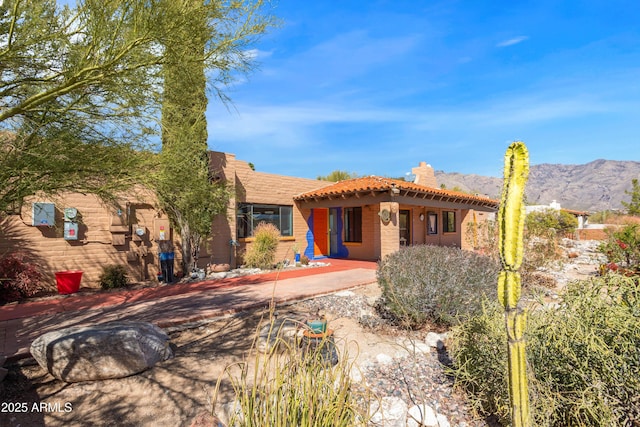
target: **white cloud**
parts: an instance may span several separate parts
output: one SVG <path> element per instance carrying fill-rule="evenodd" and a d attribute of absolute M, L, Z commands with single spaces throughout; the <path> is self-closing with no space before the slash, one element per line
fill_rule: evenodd
<path fill-rule="evenodd" d="M 518 36 L 498 43 L 496 46 L 499 47 L 505 47 L 515 45 L 520 43 L 528 39 L 530 37 L 526 36 Z"/>
<path fill-rule="evenodd" d="M 244 56 L 248 59 L 255 60 L 253 59 L 262 58 L 267 58 L 271 56 L 273 52 L 271 51 L 265 51 L 257 49 L 253 48 L 255 49 L 249 49 L 243 52 Z"/>
<path fill-rule="evenodd" d="M 351 108 L 329 104 L 318 103 L 314 105 L 266 105 L 260 106 L 236 105 L 234 111 L 225 113 L 216 108 L 217 112 L 209 111 L 209 132 L 214 139 L 219 138 L 224 140 L 251 141 L 258 143 L 265 137 L 275 137 L 273 141 L 281 141 L 287 145 L 296 145 L 304 142 L 312 132 L 313 127 L 327 124 L 346 123 L 365 123 L 404 122 L 409 120 L 406 111 L 369 108 Z M 222 120 L 221 113 L 225 116 Z"/>
<path fill-rule="evenodd" d="M 390 126 L 408 132 L 455 132 L 463 122 L 466 128 L 484 132 L 492 128 L 538 125 L 546 122 L 610 112 L 620 107 L 590 96 L 567 95 L 563 96 L 543 95 L 533 95 L 524 93 L 516 98 L 507 97 L 451 109 L 417 107 L 413 108 L 388 108 L 383 106 L 343 105 L 324 102 L 301 104 L 263 105 L 258 106 L 238 105 L 230 112 L 218 108 L 214 111 L 209 111 L 209 132 L 213 139 L 251 144 L 263 144 L 266 138 L 272 143 L 284 146 L 297 146 L 307 144 L 319 137 L 317 131 L 324 126 L 336 124 Z"/>

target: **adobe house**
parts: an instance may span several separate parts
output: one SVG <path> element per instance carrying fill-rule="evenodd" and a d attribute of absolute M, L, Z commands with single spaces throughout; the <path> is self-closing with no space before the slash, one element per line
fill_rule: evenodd
<path fill-rule="evenodd" d="M 336 183 L 255 172 L 248 163 L 236 160 L 234 155 L 222 153 L 211 153 L 211 169 L 219 171 L 219 178 L 226 180 L 236 188 L 235 199 L 230 202 L 226 217 L 222 215 L 215 219 L 213 227 L 213 244 L 209 244 L 209 252 L 202 250 L 202 258 L 209 256 L 213 263 L 228 262 L 232 264 L 240 263 L 243 251 L 253 242 L 252 231 L 260 221 L 272 222 L 278 226 L 283 235 L 276 259 L 293 259 L 292 247 L 295 243 L 310 260 L 331 257 L 370 260 L 378 260 L 404 246 L 422 244 L 445 245 L 469 249 L 473 246 L 473 236 L 469 236 L 470 224 L 486 221 L 498 209 L 498 201 L 480 196 L 438 189 L 433 168 L 424 162 L 411 170 L 415 177 L 414 182 L 372 176 L 347 180 Z"/>
<path fill-rule="evenodd" d="M 275 259 L 293 259 L 292 248 L 294 244 L 310 259 L 333 257 L 369 260 L 378 260 L 406 245 L 429 244 L 471 248 L 473 236 L 469 236 L 470 224 L 482 223 L 497 210 L 498 202 L 484 197 L 439 189 L 432 168 L 424 162 L 412 170 L 417 179 L 412 182 L 372 176 L 343 181 L 338 183 L 256 172 L 248 162 L 237 160 L 233 154 L 210 152 L 211 174 L 236 188 L 226 213 L 215 218 L 212 225 L 212 236 L 201 248 L 199 264 L 229 264 L 233 267 L 242 264 L 242 254 L 252 243 L 254 229 L 261 220 L 273 223 L 280 229 L 282 236 Z M 62 270 L 83 270 L 82 287 L 96 287 L 103 266 L 111 264 L 126 265 L 132 279 L 137 281 L 154 280 L 159 269 L 159 253 L 175 248 L 177 270 L 180 264 L 178 233 L 173 231 L 151 192 L 137 188 L 122 196 L 118 207 L 105 204 L 95 196 L 73 193 L 63 194 L 55 198 L 35 196 L 25 201 L 20 211 L 0 219 L 0 254 L 22 250 L 36 259 L 55 286 L 54 272 Z"/>
<path fill-rule="evenodd" d="M 497 210 L 498 202 L 485 197 L 439 189 L 431 166 L 423 162 L 411 171 L 416 177 L 413 182 L 373 176 L 348 180 L 298 195 L 293 199 L 306 218 L 310 232 L 307 236 L 305 253 L 309 256 L 331 256 L 360 259 L 379 260 L 403 246 L 426 244 L 448 246 L 469 249 L 473 246 L 473 237 L 468 234 L 473 229 L 470 225 L 485 221 Z"/>

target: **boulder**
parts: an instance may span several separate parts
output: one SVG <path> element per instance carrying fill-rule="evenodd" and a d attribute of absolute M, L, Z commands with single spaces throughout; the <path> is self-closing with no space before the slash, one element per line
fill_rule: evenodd
<path fill-rule="evenodd" d="M 393 357 L 383 353 L 381 353 L 376 356 L 376 361 L 381 365 L 388 365 L 393 363 L 394 361 Z"/>
<path fill-rule="evenodd" d="M 426 404 L 420 405 L 415 405 L 408 410 L 407 427 L 419 427 L 421 426 L 430 427 L 439 426 L 439 420 L 436 415 L 435 411 L 430 406 Z"/>
<path fill-rule="evenodd" d="M 226 264 L 222 263 L 224 264 L 212 264 L 209 269 L 210 274 L 211 273 L 215 273 L 226 272 L 231 270 L 231 268 L 230 264 Z"/>
<path fill-rule="evenodd" d="M 373 426 L 388 427 L 406 427 L 408 410 L 407 405 L 403 400 L 398 397 L 387 396 L 382 398 L 380 402 L 376 401 L 372 402 L 369 409 L 369 413 L 371 417 L 369 425 Z"/>
<path fill-rule="evenodd" d="M 167 335 L 163 330 L 152 324 L 144 322 L 114 322 L 97 325 L 70 327 L 47 333 L 37 338 L 32 344 L 30 350 L 32 355 L 41 367 L 61 381 L 74 382 L 120 378 L 136 374 L 153 366 L 158 362 L 173 358 L 173 352 Z"/>

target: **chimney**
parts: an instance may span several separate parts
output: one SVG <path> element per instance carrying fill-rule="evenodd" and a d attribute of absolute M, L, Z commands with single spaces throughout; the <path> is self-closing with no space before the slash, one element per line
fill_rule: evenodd
<path fill-rule="evenodd" d="M 414 183 L 417 184 L 430 187 L 437 188 L 437 182 L 435 176 L 434 170 L 430 165 L 425 162 L 420 162 L 418 167 L 412 168 L 412 174 L 415 175 Z"/>

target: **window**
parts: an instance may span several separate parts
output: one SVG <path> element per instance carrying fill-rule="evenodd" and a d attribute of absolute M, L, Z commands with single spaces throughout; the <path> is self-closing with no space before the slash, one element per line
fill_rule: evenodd
<path fill-rule="evenodd" d="M 282 236 L 293 236 L 292 223 L 292 206 L 271 205 L 257 204 L 240 204 L 238 208 L 237 219 L 237 238 L 244 238 L 253 236 L 253 232 L 260 222 L 264 222 L 273 224 L 279 229 Z"/>
<path fill-rule="evenodd" d="M 355 207 L 351 208 L 344 208 L 344 242 L 362 242 L 362 207 Z"/>
<path fill-rule="evenodd" d="M 444 211 L 443 214 L 443 232 L 456 232 L 456 221 L 455 212 L 451 211 Z"/>
<path fill-rule="evenodd" d="M 428 213 L 427 221 L 428 229 L 427 231 L 429 235 L 434 235 L 438 234 L 438 225 L 437 214 L 435 213 L 429 212 L 431 213 Z"/>

